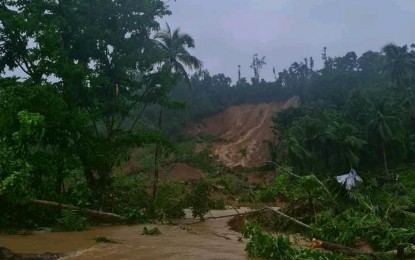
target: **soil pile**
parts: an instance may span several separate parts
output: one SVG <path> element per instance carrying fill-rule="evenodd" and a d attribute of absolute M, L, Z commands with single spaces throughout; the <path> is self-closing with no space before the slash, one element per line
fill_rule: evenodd
<path fill-rule="evenodd" d="M 245 104 L 246 105 L 234 106 L 229 108 L 223 112 L 206 119 L 200 124 L 190 126 L 189 133 L 196 135 L 204 134 L 217 136 L 223 141 L 212 144 L 212 152 L 227 166 L 232 168 L 237 167 L 253 167 L 258 166 L 267 161 L 268 157 L 267 145 L 263 141 L 273 139 L 273 134 L 271 128 L 271 122 L 273 115 L 277 112 L 291 107 L 295 107 L 299 105 L 299 100 L 296 96 L 285 102 L 279 103 Z"/>

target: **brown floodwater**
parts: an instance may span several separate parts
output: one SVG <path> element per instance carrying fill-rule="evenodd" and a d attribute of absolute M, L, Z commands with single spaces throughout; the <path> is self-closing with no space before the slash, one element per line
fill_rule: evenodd
<path fill-rule="evenodd" d="M 180 221 L 180 225 L 142 225 L 94 227 L 87 231 L 79 232 L 62 232 L 40 233 L 25 236 L 19 235 L 0 235 L 0 245 L 19 253 L 34 253 L 57 252 L 66 254 L 65 259 L 148 259 L 196 259 L 200 260 L 207 259 L 248 259 L 245 250 L 245 242 L 238 242 L 240 234 L 229 229 L 227 223 L 230 218 L 209 219 L 203 222 L 196 222 L 187 218 Z M 161 231 L 161 235 L 147 236 L 142 234 L 144 227 L 151 228 L 156 227 Z M 207 216 L 217 216 L 235 214 L 234 210 L 211 211 Z M 93 238 L 103 236 L 118 242 L 97 244 Z"/>

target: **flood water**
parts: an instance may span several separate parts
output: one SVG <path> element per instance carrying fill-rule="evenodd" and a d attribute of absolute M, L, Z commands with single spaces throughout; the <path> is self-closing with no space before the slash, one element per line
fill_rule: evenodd
<path fill-rule="evenodd" d="M 87 231 L 81 232 L 55 232 L 29 235 L 25 236 L 19 235 L 0 235 L 0 245 L 19 253 L 33 253 L 56 252 L 66 254 L 65 259 L 147 259 L 222 259 L 248 259 L 244 250 L 246 242 L 238 242 L 240 234 L 229 229 L 227 223 L 230 218 L 209 219 L 203 222 L 196 222 L 187 218 L 180 221 L 180 225 L 150 225 L 94 227 Z M 150 236 L 142 235 L 143 227 L 151 228 L 156 227 L 161 231 L 161 235 Z M 223 210 L 219 211 L 212 211 L 206 216 L 220 216 L 234 214 L 235 210 Z M 104 236 L 118 243 L 105 243 L 99 244 L 95 242 L 94 237 Z"/>

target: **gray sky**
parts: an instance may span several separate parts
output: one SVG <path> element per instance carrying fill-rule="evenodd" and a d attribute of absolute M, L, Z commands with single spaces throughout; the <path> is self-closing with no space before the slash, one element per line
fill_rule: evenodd
<path fill-rule="evenodd" d="M 253 73 L 249 67 L 253 54 L 257 53 L 261 56 L 266 56 L 267 64 L 260 76 L 268 80 L 273 78 L 272 67 L 279 71 L 296 61 L 302 61 L 304 57 L 313 57 L 318 67 L 321 63 L 321 51 L 323 47 L 327 47 L 329 56 L 340 56 L 349 51 L 354 51 L 359 55 L 368 50 L 379 51 L 382 46 L 392 42 L 400 45 L 415 43 L 415 0 L 175 0 L 170 0 L 169 4 L 173 14 L 163 20 L 167 21 L 172 28 L 180 27 L 182 31 L 191 34 L 196 42 L 196 49 L 192 50 L 193 54 L 203 61 L 205 66 L 212 74 L 223 73 L 235 79 L 237 75 L 237 64 L 242 65 L 242 76 L 249 79 Z"/>

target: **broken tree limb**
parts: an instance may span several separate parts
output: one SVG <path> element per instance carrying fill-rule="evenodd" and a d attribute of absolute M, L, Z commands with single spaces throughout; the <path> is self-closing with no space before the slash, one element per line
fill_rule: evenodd
<path fill-rule="evenodd" d="M 299 225 L 308 229 L 312 229 L 310 228 L 312 227 L 294 218 L 289 216 L 282 212 L 276 209 L 266 206 L 258 210 L 249 211 L 241 213 L 227 215 L 215 217 L 207 217 L 204 219 L 214 219 L 231 217 L 238 216 L 246 215 L 256 213 L 258 213 L 265 210 L 268 210 L 279 215 L 280 216 L 285 218 Z"/>
<path fill-rule="evenodd" d="M 70 205 L 62 204 L 56 202 L 41 200 L 37 200 L 35 199 L 31 201 L 35 204 L 49 207 L 66 209 L 78 211 L 80 213 L 91 217 L 98 218 L 109 221 L 109 222 L 114 223 L 125 222 L 126 218 L 122 216 L 112 213 L 105 212 L 87 209 L 74 206 Z"/>
<path fill-rule="evenodd" d="M 349 247 L 324 241 L 321 241 L 321 248 L 337 253 L 343 253 L 349 256 L 356 256 L 362 254 L 367 254 L 367 253 L 357 249 Z"/>
<path fill-rule="evenodd" d="M 220 216 L 214 217 L 216 216 L 206 217 L 205 220 L 210 219 L 229 218 L 227 217 L 230 217 L 239 216 L 251 214 L 260 212 L 265 210 L 265 208 L 261 208 L 263 209 L 249 211 L 240 213 L 239 212 L 235 214 L 232 214 Z"/>
<path fill-rule="evenodd" d="M 275 213 L 295 223 L 299 225 L 308 229 L 311 229 L 311 226 L 304 223 L 294 218 L 289 216 L 282 212 L 267 206 L 265 206 L 264 209 L 266 209 Z"/>

